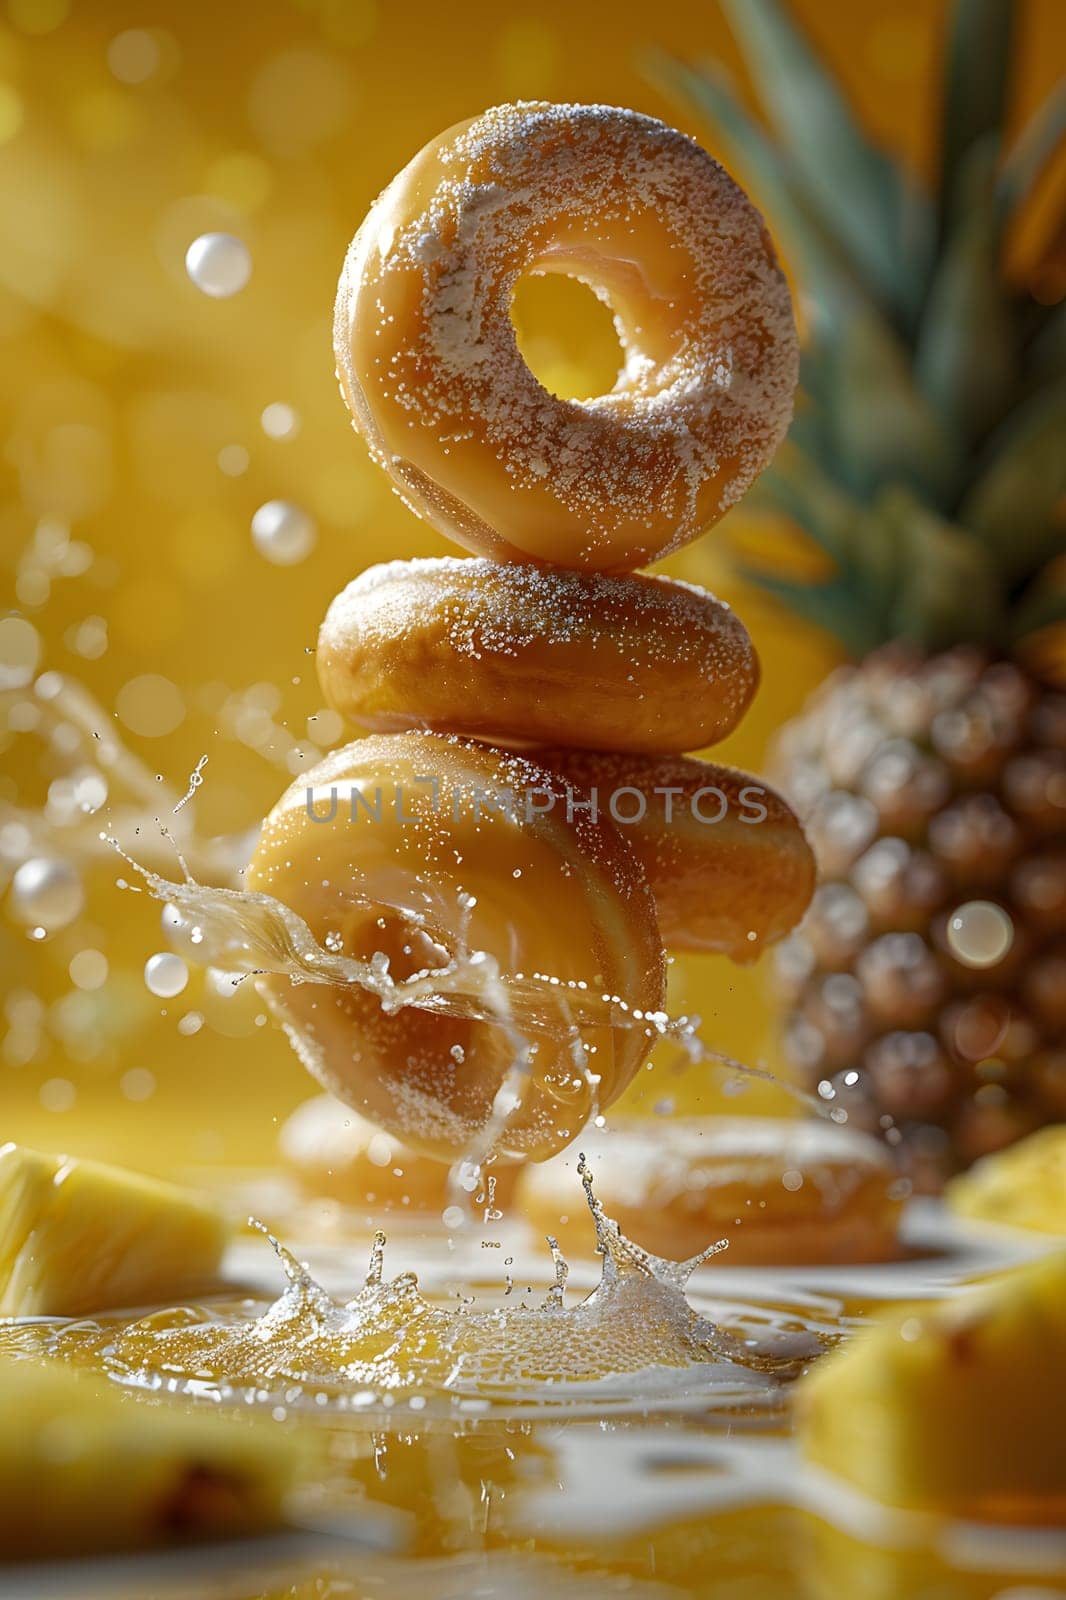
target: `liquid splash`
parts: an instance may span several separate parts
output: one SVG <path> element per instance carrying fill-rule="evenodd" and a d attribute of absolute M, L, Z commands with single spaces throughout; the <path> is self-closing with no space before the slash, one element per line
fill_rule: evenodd
<path fill-rule="evenodd" d="M 416 1410 L 441 1402 L 467 1409 L 501 1402 L 545 1405 L 588 1392 L 589 1385 L 640 1393 L 651 1403 L 669 1379 L 699 1379 L 701 1404 L 773 1403 L 776 1376 L 789 1376 L 823 1344 L 811 1338 L 803 1350 L 727 1330 L 695 1310 L 684 1291 L 692 1272 L 728 1247 L 724 1239 L 685 1262 L 658 1258 L 626 1239 L 594 1195 L 592 1176 L 583 1160 L 579 1168 L 603 1264 L 599 1283 L 580 1303 L 565 1305 L 568 1268 L 554 1240 L 549 1239 L 556 1277 L 541 1304 L 481 1308 L 435 1304 L 424 1296 L 412 1271 L 387 1280 L 384 1270 L 385 1235 L 376 1233 L 364 1284 L 351 1299 L 333 1297 L 262 1224 L 253 1222 L 276 1249 L 288 1283 L 279 1298 L 261 1309 L 253 1302 L 169 1308 L 130 1321 L 114 1316 L 93 1320 L 15 1323 L 0 1332 L 0 1354 L 56 1357 L 96 1368 L 122 1384 L 218 1399 L 345 1412 L 406 1403 Z"/>

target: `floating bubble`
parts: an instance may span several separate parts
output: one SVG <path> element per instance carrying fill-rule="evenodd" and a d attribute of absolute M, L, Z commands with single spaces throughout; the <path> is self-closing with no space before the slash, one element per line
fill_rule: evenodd
<path fill-rule="evenodd" d="M 183 991 L 188 983 L 189 973 L 187 965 L 181 957 L 171 952 L 160 952 L 150 957 L 145 965 L 144 971 L 145 983 L 150 992 L 158 997 L 167 999 L 175 997 Z"/>
<path fill-rule="evenodd" d="M 17 869 L 12 880 L 11 895 L 12 909 L 21 921 L 31 927 L 54 931 L 64 928 L 78 916 L 84 906 L 84 888 L 76 869 L 64 860 L 42 857 L 29 859 Z"/>
<path fill-rule="evenodd" d="M 298 564 L 308 555 L 316 542 L 317 532 L 313 519 L 301 508 L 282 499 L 265 502 L 254 514 L 251 526 L 253 542 L 261 555 L 273 564 L 285 566 Z"/>
<path fill-rule="evenodd" d="M 1001 906 L 992 901 L 974 900 L 962 905 L 949 917 L 946 936 L 950 951 L 961 963 L 976 968 L 992 967 L 1002 961 L 1013 945 L 1015 930 L 1011 917 Z"/>
<path fill-rule="evenodd" d="M 249 281 L 252 269 L 251 255 L 246 245 L 234 235 L 223 232 L 212 232 L 201 235 L 188 247 L 185 257 L 186 271 L 192 283 L 204 293 L 215 298 L 227 298 L 241 291 Z"/>
<path fill-rule="evenodd" d="M 269 437 L 276 440 L 290 439 L 296 436 L 300 428 L 300 417 L 293 407 L 281 402 L 267 404 L 261 415 L 261 425 L 264 433 Z"/>

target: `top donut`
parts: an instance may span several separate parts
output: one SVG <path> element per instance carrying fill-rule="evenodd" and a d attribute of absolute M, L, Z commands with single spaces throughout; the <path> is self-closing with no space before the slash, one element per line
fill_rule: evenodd
<path fill-rule="evenodd" d="M 726 171 L 690 139 L 653 118 L 611 107 L 527 103 L 494 108 L 431 141 L 379 196 L 352 243 L 339 282 L 334 322 L 338 377 L 356 425 L 410 507 L 463 547 L 497 560 L 536 560 L 589 570 L 626 571 L 656 559 L 695 537 L 738 500 L 772 456 L 789 426 L 799 354 L 789 294 L 761 217 Z M 561 400 L 542 387 L 520 355 L 509 310 L 516 283 L 526 272 L 564 271 L 588 283 L 612 308 L 625 360 L 612 392 L 589 400 Z"/>

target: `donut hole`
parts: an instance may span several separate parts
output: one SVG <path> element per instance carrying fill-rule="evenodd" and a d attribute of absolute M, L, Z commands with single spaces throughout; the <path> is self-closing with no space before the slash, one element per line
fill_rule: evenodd
<path fill-rule="evenodd" d="M 625 360 L 611 307 L 586 281 L 559 271 L 530 271 L 518 278 L 510 308 L 520 354 L 541 385 L 559 400 L 585 400 L 612 391 Z"/>

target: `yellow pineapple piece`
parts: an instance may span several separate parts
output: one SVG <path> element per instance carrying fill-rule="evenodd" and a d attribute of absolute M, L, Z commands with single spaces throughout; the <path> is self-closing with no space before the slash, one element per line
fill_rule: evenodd
<path fill-rule="evenodd" d="M 880 1503 L 989 1520 L 1061 1523 L 1066 1517 L 1066 1436 L 1061 1415 L 1063 1374 L 1066 1369 L 1066 1253 L 1057 1253 L 1017 1268 L 950 1302 L 906 1308 L 865 1331 L 818 1363 L 797 1391 L 799 1445 L 806 1458 L 852 1484 Z"/>
<path fill-rule="evenodd" d="M 279 1524 L 284 1518 L 284 1502 L 304 1460 L 306 1445 L 272 1422 L 230 1417 L 128 1395 L 107 1382 L 52 1361 L 0 1360 L 0 1560 L 135 1548 L 199 1537 L 246 1534 Z"/>
<path fill-rule="evenodd" d="M 41 1153 L 8 1143 L 0 1148 L 0 1315 L 81 1315 L 100 1309 L 147 1304 L 207 1286 L 216 1276 L 230 1228 L 208 1201 L 178 1187 L 111 1166 Z"/>
<path fill-rule="evenodd" d="M 981 1159 L 967 1172 L 952 1180 L 946 1188 L 946 1202 L 955 1213 L 975 1219 L 1055 1234 L 1066 1234 L 1066 1124 L 1048 1126 L 1010 1147 Z"/>

